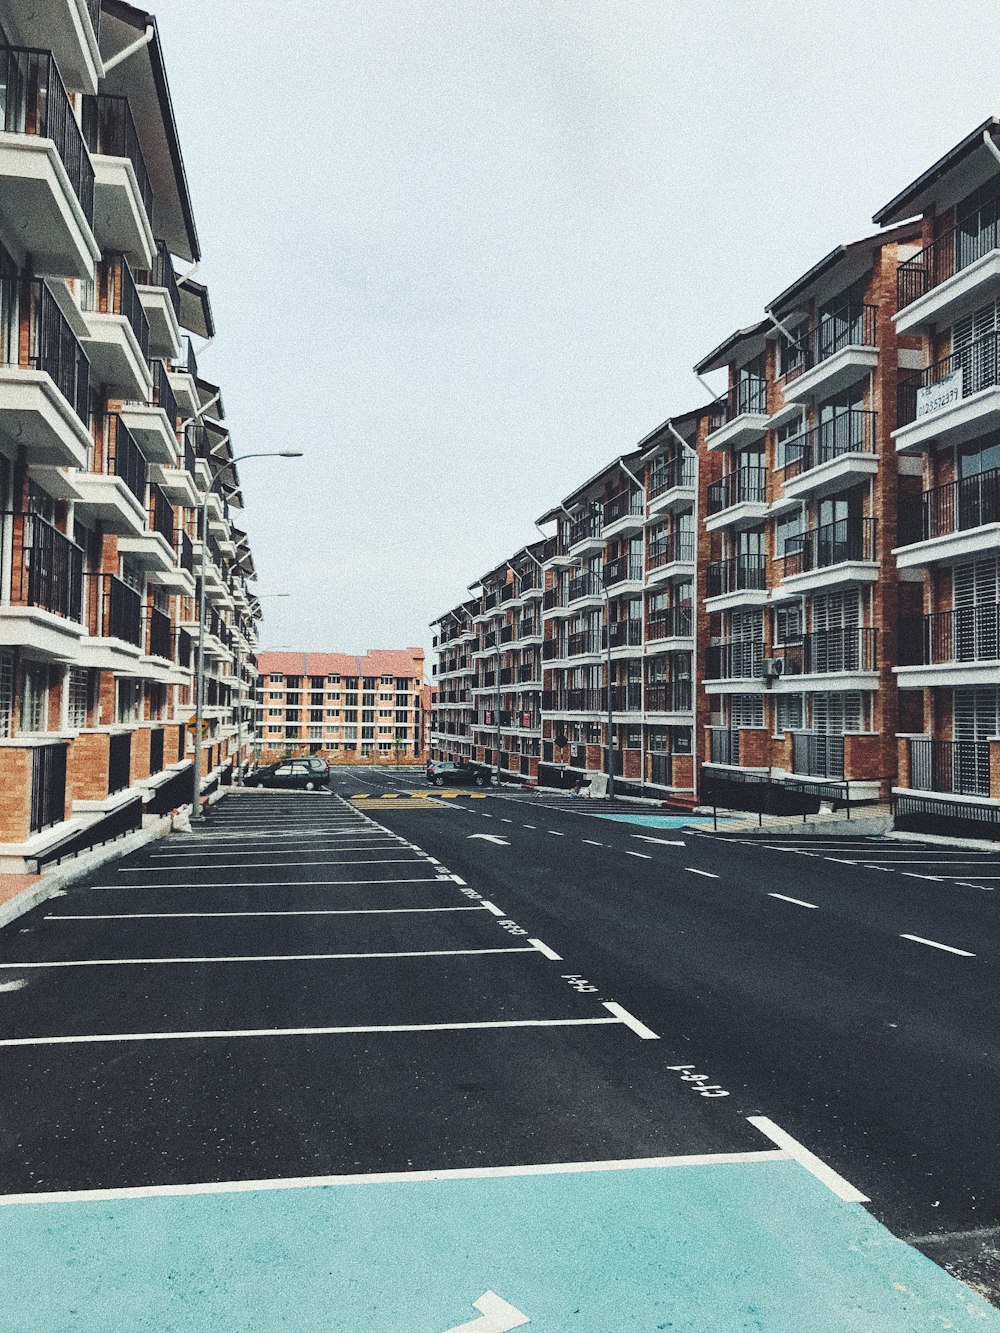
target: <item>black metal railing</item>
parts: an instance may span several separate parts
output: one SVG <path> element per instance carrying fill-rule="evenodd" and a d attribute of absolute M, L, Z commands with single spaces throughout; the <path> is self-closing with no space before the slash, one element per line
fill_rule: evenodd
<path fill-rule="evenodd" d="M 901 310 L 926 293 L 991 251 L 1000 247 L 1000 225 L 996 218 L 996 201 L 987 213 L 991 220 L 984 223 L 978 218 L 974 229 L 961 225 L 951 229 L 899 266 L 897 273 L 897 309 Z"/>
<path fill-rule="evenodd" d="M 136 646 L 142 646 L 141 598 L 139 593 L 116 576 L 108 574 L 90 576 L 95 581 L 96 593 L 96 626 L 94 631 L 98 636 L 116 638 Z"/>
<path fill-rule="evenodd" d="M 647 685 L 645 700 L 646 710 L 652 712 L 689 712 L 692 707 L 692 682 L 688 679 L 681 679 L 669 682 L 655 682 Z"/>
<path fill-rule="evenodd" d="M 521 663 L 517 668 L 517 681 L 522 684 L 540 681 L 541 677 L 540 665 L 536 662 Z"/>
<path fill-rule="evenodd" d="M 709 727 L 710 749 L 710 762 L 719 764 L 738 765 L 740 757 L 739 730 L 725 727 Z"/>
<path fill-rule="evenodd" d="M 899 544 L 908 544 L 1000 522 L 1000 469 L 990 469 L 922 492 L 919 499 L 909 503 L 900 502 Z"/>
<path fill-rule="evenodd" d="M 151 776 L 157 774 L 162 771 L 164 764 L 164 729 L 160 727 L 149 730 L 149 771 Z"/>
<path fill-rule="evenodd" d="M 141 351 L 143 360 L 148 362 L 150 354 L 150 334 L 148 318 L 142 305 L 133 272 L 126 258 L 119 254 L 106 257 L 101 266 L 99 281 L 106 313 L 116 314 L 125 318 L 133 333 Z"/>
<path fill-rule="evenodd" d="M 510 643 L 514 640 L 515 634 L 514 627 L 510 625 L 506 625 L 501 628 L 499 635 L 499 640 L 500 644 L 505 645 Z"/>
<path fill-rule="evenodd" d="M 610 648 L 631 647 L 641 646 L 643 639 L 643 626 L 641 620 L 628 618 L 614 621 L 602 630 L 601 646 L 606 649 L 610 635 Z"/>
<path fill-rule="evenodd" d="M 602 587 L 600 579 L 597 575 L 588 571 L 571 580 L 568 587 L 568 602 L 573 602 L 588 597 L 602 594 Z"/>
<path fill-rule="evenodd" d="M 986 797 L 990 796 L 990 770 L 989 743 L 985 741 L 963 740 L 938 741 L 927 738 L 910 738 L 908 742 L 910 769 L 910 789 Z"/>
<path fill-rule="evenodd" d="M 594 509 L 575 520 L 571 523 L 569 531 L 568 544 L 570 548 L 587 539 L 600 537 L 602 532 L 602 519 L 600 509 Z"/>
<path fill-rule="evenodd" d="M 849 346 L 877 346 L 876 327 L 877 309 L 875 305 L 851 302 L 836 310 L 822 315 L 815 328 L 803 334 L 801 338 L 789 346 L 786 352 L 784 378 L 789 381 Z"/>
<path fill-rule="evenodd" d="M 0 279 L 0 364 L 37 370 L 48 374 L 81 421 L 88 423 L 90 411 L 90 364 L 84 351 L 51 293 L 41 279 L 6 277 Z"/>
<path fill-rule="evenodd" d="M 570 634 L 568 638 L 568 656 L 576 656 L 600 653 L 602 647 L 600 634 L 584 631 Z"/>
<path fill-rule="evenodd" d="M 853 409 L 821 423 L 816 427 L 784 442 L 785 462 L 782 471 L 785 481 L 791 479 L 835 458 L 848 454 L 876 455 L 877 451 L 877 413 Z"/>
<path fill-rule="evenodd" d="M 544 591 L 542 602 L 543 610 L 551 610 L 560 606 L 560 593 L 558 587 L 554 587 Z"/>
<path fill-rule="evenodd" d="M 691 606 L 678 606 L 650 613 L 647 621 L 646 636 L 647 642 L 676 637 L 691 637 L 693 624 Z"/>
<path fill-rule="evenodd" d="M 146 654 L 168 660 L 172 660 L 172 652 L 173 634 L 169 615 L 154 607 L 147 607 L 147 615 Z"/>
<path fill-rule="evenodd" d="M 7 133 L 41 136 L 52 140 L 89 225 L 93 226 L 94 190 L 94 169 L 56 62 L 51 52 L 0 45 L 0 87 L 3 91 L 1 127 Z"/>
<path fill-rule="evenodd" d="M 650 781 L 657 786 L 673 787 L 672 765 L 673 757 L 672 753 L 657 752 L 650 755 Z"/>
<path fill-rule="evenodd" d="M 481 650 L 490 649 L 495 647 L 497 643 L 497 635 L 495 631 L 487 631 L 482 634 L 479 646 Z"/>
<path fill-rule="evenodd" d="M 603 526 L 605 527 L 625 517 L 643 517 L 645 512 L 644 493 L 633 487 L 629 487 L 613 496 L 603 504 Z"/>
<path fill-rule="evenodd" d="M 642 707 L 642 687 L 639 681 L 617 685 L 613 685 L 611 691 L 611 699 L 613 711 L 620 712 L 633 712 L 640 711 Z"/>
<path fill-rule="evenodd" d="M 693 533 L 685 531 L 674 531 L 649 542 L 647 549 L 647 570 L 652 571 L 674 563 L 693 563 L 695 556 L 695 542 Z"/>
<path fill-rule="evenodd" d="M 513 599 L 515 595 L 515 586 L 513 582 L 509 582 L 502 585 L 497 592 L 498 604 L 501 605 Z"/>
<path fill-rule="evenodd" d="M 847 626 L 815 631 L 805 634 L 800 642 L 774 648 L 774 655 L 783 659 L 785 675 L 836 673 L 843 672 L 869 672 L 878 670 L 878 629 L 869 627 Z"/>
<path fill-rule="evenodd" d="M 708 487 L 707 496 L 707 515 L 716 514 L 740 503 L 753 503 L 764 504 L 766 500 L 766 485 L 767 469 L 752 465 L 730 473 Z"/>
<path fill-rule="evenodd" d="M 749 376 L 742 379 L 723 394 L 709 406 L 708 432 L 712 433 L 742 415 L 746 414 L 767 415 L 767 379 L 759 376 Z"/>
<path fill-rule="evenodd" d="M 960 348 L 947 357 L 900 381 L 897 387 L 897 426 L 904 426 L 947 405 L 1000 383 L 1000 331 L 993 331 Z M 931 401 L 930 408 L 920 397 L 921 392 L 932 388 L 952 375 L 956 376 L 955 385 L 939 390 L 939 401 Z"/>
<path fill-rule="evenodd" d="M 792 735 L 792 773 L 805 776 L 844 778 L 844 738 L 842 734 L 796 731 Z"/>
<path fill-rule="evenodd" d="M 740 639 L 711 645 L 706 650 L 706 679 L 717 680 L 757 678 L 761 677 L 764 652 L 763 640 Z"/>
<path fill-rule="evenodd" d="M 36 833 L 63 821 L 65 814 L 66 776 L 68 746 L 64 743 L 42 745 L 32 749 L 32 756 L 30 816 L 29 832 Z"/>
<path fill-rule="evenodd" d="M 707 571 L 707 596 L 712 597 L 719 596 L 742 590 L 762 590 L 766 588 L 766 557 L 760 554 L 742 554 L 723 560 L 710 562 Z"/>
<path fill-rule="evenodd" d="M 641 582 L 644 576 L 644 564 L 642 555 L 622 555 L 603 565 L 603 581 L 607 588 L 624 581 L 630 581 Z"/>
<path fill-rule="evenodd" d="M 482 601 L 480 609 L 480 613 L 486 613 L 495 608 L 497 604 L 497 595 L 495 591 L 483 595 Z"/>
<path fill-rule="evenodd" d="M 172 257 L 164 240 L 157 240 L 153 266 L 145 273 L 143 285 L 160 288 L 167 291 L 170 304 L 176 317 L 180 318 L 180 295 Z"/>
<path fill-rule="evenodd" d="M 178 561 L 181 569 L 190 574 L 194 572 L 194 552 L 193 541 L 182 529 L 178 535 Z"/>
<path fill-rule="evenodd" d="M 131 742 L 131 732 L 122 732 L 109 735 L 108 788 L 109 796 L 130 786 Z"/>
<path fill-rule="evenodd" d="M 545 661 L 550 661 L 563 655 L 563 647 L 558 639 L 553 638 L 544 641 L 542 645 L 542 659 Z"/>
<path fill-rule="evenodd" d="M 132 164 L 146 217 L 151 225 L 153 216 L 153 191 L 135 124 L 127 99 L 119 94 L 84 95 L 82 113 L 83 136 L 91 152 L 99 155 L 125 158 Z"/>
<path fill-rule="evenodd" d="M 928 665 L 959 662 L 990 662 L 1000 660 L 1000 604 L 984 603 L 905 619 L 900 624 L 899 649 L 900 665 Z"/>
<path fill-rule="evenodd" d="M 189 668 L 192 661 L 192 636 L 185 629 L 177 629 L 176 661 L 182 668 Z"/>
<path fill-rule="evenodd" d="M 34 514 L 7 514 L 6 518 L 12 520 L 11 557 L 9 596 L 12 604 L 36 607 L 78 623 L 83 619 L 83 550 L 48 522 Z"/>
<path fill-rule="evenodd" d="M 669 459 L 661 458 L 656 460 L 650 472 L 649 487 L 649 495 L 652 500 L 670 489 L 681 487 L 690 487 L 694 486 L 695 466 L 693 455 L 685 455 Z"/>
<path fill-rule="evenodd" d="M 115 414 L 109 422 L 106 462 L 106 473 L 118 476 L 125 484 L 131 493 L 145 506 L 148 471 L 146 460 L 121 416 Z"/>
<path fill-rule="evenodd" d="M 189 374 L 193 379 L 197 380 L 198 376 L 198 367 L 192 339 L 186 336 L 184 343 L 184 360 L 176 365 L 175 368 L 178 372 Z"/>
<path fill-rule="evenodd" d="M 153 403 L 164 411 L 172 431 L 176 432 L 180 413 L 176 398 L 169 380 L 169 375 L 162 361 L 156 361 L 153 366 Z M 206 434 L 204 441 L 205 452 L 200 455 L 207 459 L 211 450 Z M 199 427 L 194 429 L 204 431 L 204 427 Z M 193 473 L 193 463 L 189 470 Z M 187 450 L 187 437 L 185 437 L 186 448 Z"/>
<path fill-rule="evenodd" d="M 876 520 L 872 518 L 844 518 L 787 538 L 783 555 L 785 577 L 850 561 L 872 561 L 876 559 Z"/>
<path fill-rule="evenodd" d="M 159 485 L 151 484 L 150 489 L 150 511 L 149 515 L 150 529 L 164 538 L 168 545 L 174 547 L 174 512 L 172 504 Z"/>

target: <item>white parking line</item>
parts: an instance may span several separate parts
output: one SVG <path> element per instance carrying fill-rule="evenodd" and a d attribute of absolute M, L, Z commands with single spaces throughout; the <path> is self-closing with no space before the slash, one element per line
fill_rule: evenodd
<path fill-rule="evenodd" d="M 580 1018 L 492 1020 L 466 1022 L 256 1029 L 182 1031 L 159 1031 L 140 1033 L 84 1034 L 0 1039 L 0 1047 L 10 1047 L 143 1041 L 194 1040 L 208 1039 L 369 1034 L 429 1031 L 453 1031 L 545 1027 L 617 1025 L 625 1021 L 620 1017 L 596 1017 Z"/>
<path fill-rule="evenodd" d="M 604 846 L 604 844 L 598 841 L 587 839 L 580 840 L 585 844 L 600 847 Z"/>
<path fill-rule="evenodd" d="M 562 961 L 562 957 L 539 939 L 535 938 L 529 938 L 528 943 L 551 961 Z"/>
<path fill-rule="evenodd" d="M 481 906 L 494 915 L 498 917 L 505 917 L 506 913 L 489 900 L 481 900 Z"/>
<path fill-rule="evenodd" d="M 409 863 L 419 860 L 426 860 L 433 864 L 434 860 L 422 852 L 415 856 L 408 858 L 367 858 L 363 860 L 325 859 L 310 860 L 294 859 L 279 861 L 261 861 L 232 863 L 227 865 L 215 865 L 211 868 L 217 871 L 221 870 L 245 870 L 267 868 L 279 868 L 289 866 L 326 866 L 368 864 L 392 864 L 404 862 Z M 115 871 L 120 874 L 135 873 L 164 874 L 189 869 L 188 865 L 149 866 L 134 865 L 119 868 Z M 350 851 L 365 850 L 359 847 L 343 849 Z"/>
<path fill-rule="evenodd" d="M 653 859 L 651 855 L 638 852 L 626 849 L 624 854 L 641 859 Z"/>
<path fill-rule="evenodd" d="M 781 894 L 780 893 L 771 892 L 766 895 L 786 902 L 806 908 L 818 909 L 818 905 Z"/>
<path fill-rule="evenodd" d="M 659 1039 L 658 1035 L 634 1016 L 622 1006 L 615 1002 L 603 1002 L 603 1006 L 611 1013 L 643 1039 Z"/>
<path fill-rule="evenodd" d="M 551 830 L 547 830 L 548 833 L 553 836 L 565 836 L 563 832 L 549 829 Z"/>
<path fill-rule="evenodd" d="M 535 953 L 533 945 L 499 947 L 409 951 L 382 951 L 330 953 L 177 957 L 150 957 L 115 959 L 57 960 L 22 962 L 0 962 L 1 970 L 120 966 L 279 962 L 296 961 L 338 961 L 360 959 L 374 959 L 484 955 L 507 953 Z"/>
<path fill-rule="evenodd" d="M 909 877 L 932 882 L 941 882 L 942 877 L 933 875 L 925 875 L 914 872 L 901 871 L 901 874 L 905 877 Z"/>
<path fill-rule="evenodd" d="M 534 830 L 538 827 L 534 825 L 525 823 L 523 826 L 525 828 Z"/>
<path fill-rule="evenodd" d="M 685 869 L 692 873 L 705 877 L 714 878 L 718 879 L 720 876 L 711 872 L 707 872 L 693 867 L 685 867 Z"/>
<path fill-rule="evenodd" d="M 630 834 L 630 837 L 652 843 L 661 845 L 685 847 L 687 842 L 680 840 L 666 839 L 647 835 Z"/>
<path fill-rule="evenodd" d="M 759 1116 L 748 1116 L 748 1121 L 831 1190 L 839 1198 L 846 1202 L 864 1203 L 870 1200 L 830 1167 L 767 1117 Z"/>
<path fill-rule="evenodd" d="M 911 934 L 904 933 L 899 937 L 915 942 L 919 943 L 960 956 L 967 957 L 976 957 L 974 953 L 952 946 Z"/>
<path fill-rule="evenodd" d="M 48 913 L 43 919 L 49 921 L 77 921 L 200 918 L 285 917 L 355 915 L 424 914 L 450 912 L 473 912 L 483 910 L 488 905 L 484 902 L 480 904 L 450 906 L 405 908 L 323 909 L 280 909 L 255 911 L 155 912 L 80 914 Z"/>
<path fill-rule="evenodd" d="M 255 881 L 191 882 L 176 884 L 121 884 L 89 886 L 86 892 L 110 890 L 140 890 L 161 892 L 188 889 L 222 888 L 226 889 L 296 887 L 309 886 L 322 888 L 376 884 L 437 883 L 455 878 L 446 874 L 427 877 L 413 877 L 382 879 Z"/>

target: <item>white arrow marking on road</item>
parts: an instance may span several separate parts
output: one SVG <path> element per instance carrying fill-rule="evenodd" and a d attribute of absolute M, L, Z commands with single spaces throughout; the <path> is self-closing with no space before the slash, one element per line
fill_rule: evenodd
<path fill-rule="evenodd" d="M 482 1317 L 462 1324 L 446 1331 L 446 1333 L 503 1333 L 530 1323 L 530 1318 L 491 1291 L 487 1291 L 483 1296 L 473 1303 L 473 1307 L 481 1312 Z"/>
<path fill-rule="evenodd" d="M 652 843 L 664 845 L 685 847 L 686 843 L 682 840 L 670 840 L 644 835 L 630 835 L 634 838 Z"/>
<path fill-rule="evenodd" d="M 496 845 L 506 846 L 510 845 L 509 841 L 501 837 L 492 835 L 481 834 L 468 835 L 468 840 L 476 840 L 474 839 L 484 840 Z"/>

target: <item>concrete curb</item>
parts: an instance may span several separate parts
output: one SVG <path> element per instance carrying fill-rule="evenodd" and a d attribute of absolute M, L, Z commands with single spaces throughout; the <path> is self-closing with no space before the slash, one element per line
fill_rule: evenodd
<path fill-rule="evenodd" d="M 172 831 L 172 820 L 170 816 L 162 816 L 155 823 L 121 839 L 75 857 L 69 862 L 43 874 L 41 878 L 0 906 L 0 930 L 27 913 L 43 902 L 59 894 L 63 889 L 105 865 L 164 837 Z"/>

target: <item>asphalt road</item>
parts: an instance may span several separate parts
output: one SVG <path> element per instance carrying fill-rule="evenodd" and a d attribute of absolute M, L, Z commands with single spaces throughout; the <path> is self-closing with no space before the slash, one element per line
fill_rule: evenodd
<path fill-rule="evenodd" d="M 0 933 L 0 1280 L 8 1297 L 0 1328 L 24 1333 L 144 1328 L 432 1333 L 497 1332 L 526 1323 L 558 1333 L 632 1333 L 635 1329 L 900 1330 L 1000 1327 L 1000 1319 L 880 1223 L 995 1299 L 989 1256 L 997 1228 L 995 1040 L 991 1012 L 998 955 L 991 857 L 966 866 L 897 844 L 761 846 L 602 817 L 636 809 L 509 793 L 431 793 L 405 776 L 342 771 L 332 795 L 247 792 L 227 798 L 196 833 L 174 836 L 105 869 Z"/>
<path fill-rule="evenodd" d="M 691 1058 L 731 1093 L 729 1110 L 771 1116 L 868 1195 L 872 1213 L 957 1273 L 1000 1296 L 1000 1078 L 997 1009 L 1000 983 L 1000 855 L 887 839 L 716 836 L 608 820 L 608 808 L 572 798 L 503 792 L 480 800 L 458 788 L 447 815 L 380 802 L 379 820 L 419 842 L 541 935 L 604 993 L 612 993 L 660 1035 L 672 1063 Z M 371 794 L 415 789 L 403 778 L 375 778 L 361 770 L 338 778 L 338 789 Z M 510 842 L 504 847 L 471 835 L 485 832 Z M 617 804 L 632 819 L 643 811 Z"/>

